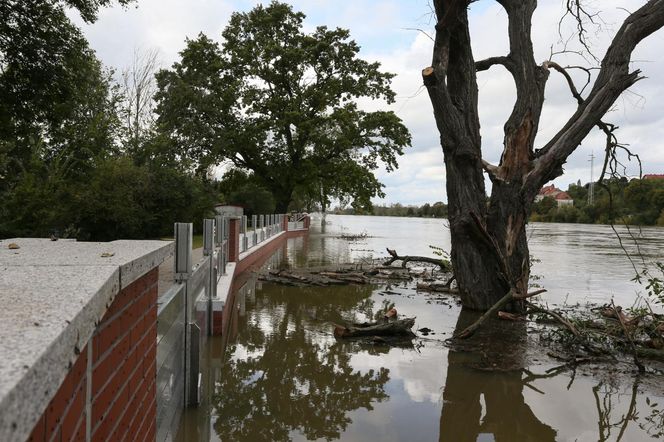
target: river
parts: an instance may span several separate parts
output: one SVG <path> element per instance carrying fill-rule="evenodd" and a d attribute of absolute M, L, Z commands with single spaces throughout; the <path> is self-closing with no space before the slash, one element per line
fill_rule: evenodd
<path fill-rule="evenodd" d="M 588 441 L 607 440 L 642 441 L 664 437 L 664 382 L 660 373 L 634 377 L 632 365 L 625 361 L 586 366 L 574 371 L 559 366 L 529 329 L 535 326 L 503 321 L 496 327 L 482 331 L 472 348 L 458 348 L 445 342 L 454 332 L 474 319 L 473 314 L 463 314 L 455 298 L 416 292 L 410 282 L 389 285 L 299 288 L 262 283 L 251 276 L 236 295 L 235 314 L 228 334 L 211 340 L 206 352 L 209 362 L 204 374 L 206 395 L 200 409 L 188 412 L 179 439 L 263 441 L 290 440 L 409 441 Z M 664 228 L 618 229 L 623 237 L 622 246 L 609 226 L 534 223 L 528 227 L 535 283 L 549 290 L 541 300 L 554 305 L 614 302 L 630 307 L 643 288 L 632 280 L 635 269 L 664 258 Z M 310 235 L 291 239 L 265 265 L 269 267 L 306 267 L 366 261 L 386 255 L 385 247 L 396 249 L 400 255 L 432 255 L 431 245 L 449 250 L 450 240 L 445 220 L 431 219 L 327 215 L 325 223 L 313 223 Z M 330 323 L 368 320 L 394 304 L 402 316 L 417 316 L 416 328 L 429 327 L 433 332 L 401 347 L 335 341 Z M 358 241 L 348 241 L 340 236 L 364 233 L 368 236 Z M 630 262 L 624 250 L 635 255 Z"/>

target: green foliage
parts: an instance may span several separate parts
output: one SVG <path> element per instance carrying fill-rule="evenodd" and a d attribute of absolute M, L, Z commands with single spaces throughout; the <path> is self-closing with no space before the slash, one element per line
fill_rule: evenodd
<path fill-rule="evenodd" d="M 392 204 L 388 206 L 378 205 L 371 206 L 370 210 L 362 211 L 354 207 L 344 208 L 346 209 L 339 208 L 335 209 L 335 213 L 342 214 L 365 214 L 379 216 L 419 217 L 440 218 L 447 218 L 447 205 L 442 202 L 437 202 L 432 205 L 427 203 L 421 206 L 405 206 L 399 203 Z"/>
<path fill-rule="evenodd" d="M 111 4 L 111 0 L 24 0 L 20 1 L 0 0 L 0 105 L 0 237 L 57 235 L 82 239 L 109 240 L 121 238 L 144 238 L 172 234 L 173 221 L 196 221 L 197 228 L 202 218 L 210 213 L 217 196 L 209 184 L 184 172 L 170 139 L 157 135 L 143 141 L 143 146 L 130 157 L 121 155 L 122 150 L 118 109 L 119 91 L 77 27 L 72 24 L 65 13 L 65 7 L 76 7 L 86 21 L 94 21 L 99 8 Z M 133 0 L 119 0 L 125 6 Z"/>
<path fill-rule="evenodd" d="M 648 268 L 644 268 L 641 273 L 636 275 L 632 280 L 642 284 L 645 279 L 645 288 L 649 297 L 664 307 L 664 263 L 660 262 L 655 262 L 656 269 L 657 269 L 654 276 Z"/>
<path fill-rule="evenodd" d="M 326 207 L 330 197 L 349 200 L 356 207 L 369 207 L 371 197 L 382 196 L 381 185 L 372 174 L 381 161 L 389 171 L 397 167 L 397 158 L 410 143 L 409 132 L 395 114 L 387 111 L 366 112 L 357 107 L 355 100 L 363 97 L 393 101 L 394 94 L 390 87 L 391 74 L 380 72 L 378 63 L 369 63 L 357 57 L 359 49 L 346 30 L 318 27 L 309 34 L 302 31 L 304 16 L 283 3 L 273 2 L 266 6 L 259 5 L 247 13 L 234 13 L 224 32 L 221 46 L 202 34 L 193 40 L 188 40 L 180 61 L 157 75 L 158 91 L 156 95 L 159 126 L 182 146 L 181 156 L 193 159 L 192 167 L 201 172 L 223 160 L 230 160 L 236 167 L 252 172 L 261 186 L 274 194 L 278 211 L 285 211 L 296 193 L 304 200 L 314 200 Z"/>
<path fill-rule="evenodd" d="M 664 225 L 664 180 L 658 179 L 633 179 L 629 182 L 626 178 L 606 180 L 603 185 L 595 185 L 594 204 L 588 206 L 588 186 L 570 185 L 567 191 L 574 201 L 574 206 L 557 207 L 553 198 L 547 197 L 532 205 L 531 221 L 578 223 L 625 223 L 643 225 Z"/>
<path fill-rule="evenodd" d="M 275 213 L 275 202 L 271 193 L 260 185 L 260 181 L 256 179 L 254 175 L 250 174 L 238 169 L 232 169 L 227 172 L 219 183 L 218 188 L 224 196 L 224 202 L 228 204 L 242 206 L 244 209 L 244 214 L 248 216 L 271 213 Z"/>
<path fill-rule="evenodd" d="M 449 252 L 440 247 L 429 245 L 429 248 L 432 249 L 432 253 L 437 256 L 441 258 L 441 260 L 443 263 L 444 267 L 448 269 L 452 269 L 452 266 Z"/>

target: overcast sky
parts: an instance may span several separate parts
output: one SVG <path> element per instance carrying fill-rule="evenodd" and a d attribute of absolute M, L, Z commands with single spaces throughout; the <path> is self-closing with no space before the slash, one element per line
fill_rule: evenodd
<path fill-rule="evenodd" d="M 366 108 L 391 108 L 401 117 L 413 135 L 413 145 L 399 161 L 399 169 L 393 173 L 377 172 L 385 186 L 386 199 L 377 203 L 422 204 L 428 202 L 447 201 L 442 153 L 427 94 L 421 86 L 421 70 L 430 64 L 432 43 L 428 36 L 412 28 L 430 31 L 433 27 L 428 0 L 287 0 L 297 10 L 306 13 L 305 27 L 310 30 L 319 25 L 347 28 L 361 47 L 361 58 L 382 63 L 383 69 L 398 74 L 392 84 L 397 94 L 396 103 L 390 106 L 380 103 L 363 103 Z M 260 1 L 224 0 L 138 0 L 138 4 L 127 9 L 116 7 L 102 10 L 96 23 L 88 26 L 74 16 L 104 64 L 120 70 L 130 64 L 134 49 L 159 49 L 162 65 L 169 66 L 177 59 L 187 37 L 193 38 L 201 32 L 218 41 L 232 11 L 252 9 Z M 664 173 L 664 62 L 661 55 L 664 44 L 664 30 L 660 30 L 641 44 L 633 55 L 633 68 L 641 69 L 645 78 L 623 95 L 605 121 L 620 125 L 619 140 L 641 155 L 644 173 Z M 515 94 L 512 79 L 499 66 L 478 75 L 484 159 L 497 164 L 502 149 L 503 125 L 511 110 Z M 506 15 L 494 0 L 481 0 L 470 7 L 471 34 L 475 59 L 507 54 Z M 545 106 L 536 144 L 541 147 L 555 134 L 574 111 L 575 103 L 561 77 L 552 71 L 547 87 Z M 547 60 L 552 52 L 562 48 L 558 27 L 564 0 L 540 0 L 534 19 L 533 38 L 538 63 Z M 627 14 L 626 9 L 633 10 L 646 2 L 641 0 L 605 0 L 587 2 L 602 8 L 600 20 L 589 37 L 595 54 L 602 57 L 612 37 Z M 600 167 L 604 141 L 602 134 L 596 130 L 568 160 L 564 175 L 553 182 L 565 190 L 568 184 L 580 180 L 585 183 L 590 179 L 589 155 L 595 153 L 595 178 Z M 553 57 L 562 65 L 589 65 L 583 58 L 574 55 Z M 573 33 L 571 21 L 561 29 L 564 40 Z M 628 167 L 628 175 L 638 175 L 638 167 Z"/>

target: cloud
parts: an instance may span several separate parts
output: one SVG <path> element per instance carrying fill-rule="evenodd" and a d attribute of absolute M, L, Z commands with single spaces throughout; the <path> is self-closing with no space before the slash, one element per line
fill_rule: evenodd
<path fill-rule="evenodd" d="M 419 204 L 444 200 L 445 177 L 439 138 L 427 93 L 421 86 L 421 69 L 431 63 L 432 41 L 415 27 L 432 33 L 433 24 L 427 0 L 355 0 L 351 3 L 328 0 L 291 0 L 293 7 L 308 14 L 305 23 L 308 30 L 320 25 L 349 28 L 352 37 L 362 48 L 360 55 L 370 61 L 380 61 L 384 70 L 397 74 L 392 83 L 398 99 L 391 107 L 379 102 L 361 101 L 366 109 L 389 108 L 399 115 L 412 133 L 413 145 L 401 159 L 399 169 L 390 175 L 381 170 L 378 175 L 385 185 L 386 203 Z M 97 23 L 83 26 L 84 31 L 101 59 L 108 65 L 119 68 L 129 65 L 134 47 L 159 48 L 165 65 L 171 65 L 177 58 L 186 37 L 194 37 L 201 31 L 217 39 L 233 10 L 249 10 L 259 1 L 165 0 L 140 0 L 137 8 L 112 8 L 103 10 Z M 640 44 L 634 53 L 631 69 L 641 69 L 646 77 L 620 98 L 605 120 L 620 126 L 619 141 L 629 144 L 644 159 L 644 173 L 664 173 L 664 84 L 664 63 L 659 55 L 664 44 L 664 31 L 659 31 Z M 479 101 L 484 158 L 494 163 L 499 161 L 503 143 L 503 126 L 512 109 L 516 94 L 512 79 L 500 66 L 478 74 Z M 475 59 L 508 54 L 507 15 L 495 1 L 482 0 L 472 4 L 470 11 L 471 35 Z M 563 13 L 561 2 L 541 2 L 533 17 L 532 35 L 536 62 L 541 63 L 562 46 L 560 34 L 566 39 L 574 30 L 573 22 L 565 22 L 559 35 L 558 22 Z M 544 108 L 537 138 L 537 146 L 541 147 L 562 127 L 577 106 L 561 76 L 553 71 L 547 84 Z M 602 8 L 601 29 L 591 29 L 589 40 L 595 53 L 601 57 L 626 15 L 624 7 L 634 10 L 646 1 L 607 0 L 596 4 Z M 604 150 L 604 137 L 595 130 L 568 160 L 565 175 L 555 180 L 555 184 L 563 188 L 579 179 L 586 183 L 590 177 L 589 154 L 594 153 L 598 158 Z M 562 65 L 587 63 L 581 57 L 568 54 L 553 58 Z M 583 71 L 574 71 L 574 80 L 583 84 Z M 632 165 L 627 172 L 634 175 L 639 169 Z M 578 43 L 572 38 L 569 47 L 578 49 Z"/>

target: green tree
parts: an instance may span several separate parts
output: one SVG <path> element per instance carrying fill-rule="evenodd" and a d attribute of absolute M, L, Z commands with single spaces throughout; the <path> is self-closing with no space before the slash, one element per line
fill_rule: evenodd
<path fill-rule="evenodd" d="M 547 196 L 538 202 L 534 203 L 533 208 L 533 212 L 534 212 L 540 215 L 544 215 L 548 213 L 553 209 L 557 208 L 557 202 L 553 197 Z"/>
<path fill-rule="evenodd" d="M 392 74 L 380 72 L 379 63 L 369 63 L 357 57 L 359 46 L 349 38 L 348 30 L 319 27 L 309 34 L 302 31 L 304 14 L 293 11 L 289 5 L 273 2 L 265 7 L 261 5 L 246 13 L 234 13 L 223 34 L 222 47 L 204 35 L 188 42 L 179 62 L 158 74 L 157 109 L 159 126 L 182 146 L 181 154 L 194 159 L 199 172 L 223 160 L 230 160 L 236 167 L 253 172 L 262 185 L 274 194 L 277 211 L 286 211 L 295 191 L 324 192 L 323 197 L 349 198 L 359 205 L 369 205 L 371 196 L 382 196 L 381 186 L 372 173 L 382 163 L 388 171 L 397 167 L 397 158 L 410 143 L 409 132 L 394 113 L 389 111 L 366 112 L 360 109 L 354 101 L 359 98 L 383 99 L 389 103 L 395 98 L 390 86 Z"/>
<path fill-rule="evenodd" d="M 0 236 L 44 234 L 47 230 L 68 228 L 75 220 L 77 211 L 72 202 L 80 188 L 86 185 L 90 175 L 102 159 L 116 148 L 114 139 L 119 124 L 115 110 L 116 95 L 110 83 L 110 73 L 105 71 L 82 35 L 65 14 L 65 6 L 78 7 L 85 18 L 91 21 L 99 7 L 109 3 L 105 1 L 88 2 L 28 1 L 0 1 L 0 90 Z"/>

